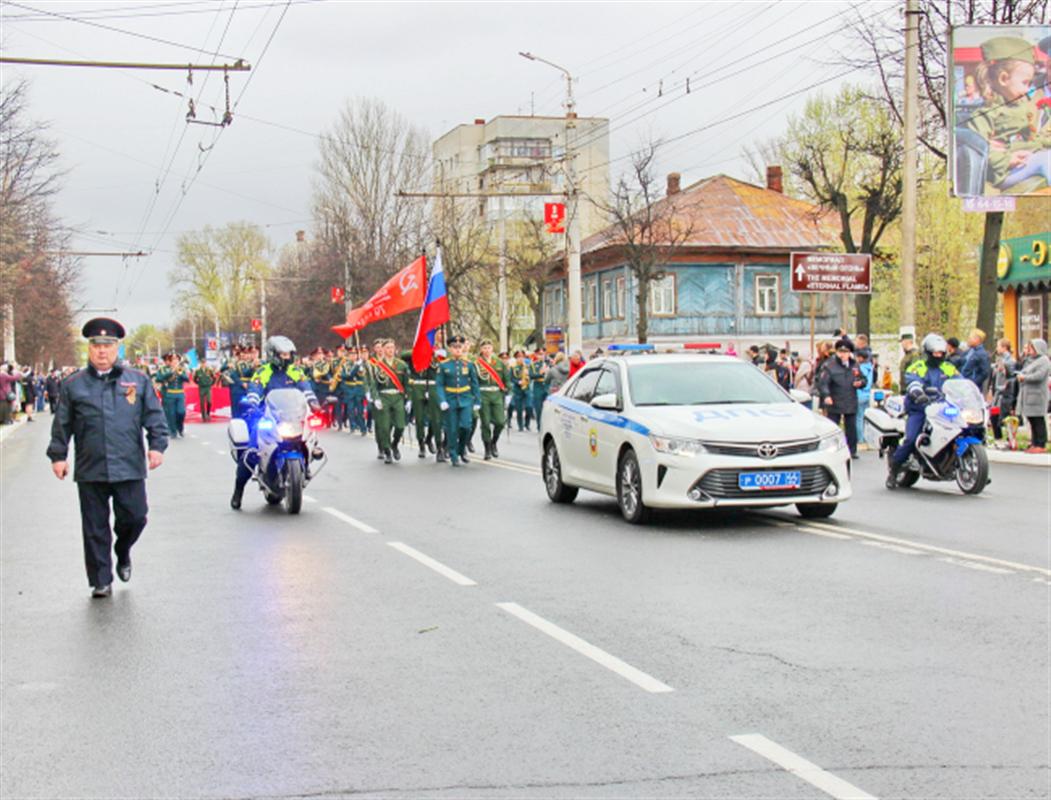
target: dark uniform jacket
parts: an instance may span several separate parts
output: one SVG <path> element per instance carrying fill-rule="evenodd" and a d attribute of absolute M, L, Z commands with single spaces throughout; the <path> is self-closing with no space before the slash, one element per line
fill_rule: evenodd
<path fill-rule="evenodd" d="M 46 453 L 52 462 L 67 460 L 71 436 L 75 442 L 74 480 L 89 482 L 116 482 L 145 479 L 147 471 L 143 432 L 145 428 L 150 450 L 162 452 L 168 447 L 168 432 L 162 407 L 149 377 L 135 369 L 117 365 L 103 377 L 90 365 L 63 381 L 52 427 L 52 437 Z"/>
<path fill-rule="evenodd" d="M 852 357 L 845 366 L 837 356 L 830 356 L 823 365 L 818 378 L 818 389 L 823 409 L 842 414 L 856 414 L 858 409 L 857 387 L 855 382 L 864 380 L 856 361 Z M 830 397 L 833 401 L 831 405 L 825 405 L 825 399 Z"/>

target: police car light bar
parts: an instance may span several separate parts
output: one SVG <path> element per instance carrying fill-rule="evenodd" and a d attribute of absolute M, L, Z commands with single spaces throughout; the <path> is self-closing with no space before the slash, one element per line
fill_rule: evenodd
<path fill-rule="evenodd" d="M 717 350 L 721 349 L 721 343 L 717 342 L 691 342 L 683 344 L 683 349 L 687 350 L 706 351 Z"/>
<path fill-rule="evenodd" d="M 638 352 L 651 352 L 655 350 L 654 344 L 643 344 L 627 343 L 619 344 L 615 343 L 607 346 L 606 351 L 612 353 L 623 352 L 621 353 Z"/>

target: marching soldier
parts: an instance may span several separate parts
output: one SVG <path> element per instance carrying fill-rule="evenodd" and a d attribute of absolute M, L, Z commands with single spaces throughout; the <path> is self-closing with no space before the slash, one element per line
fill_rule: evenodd
<path fill-rule="evenodd" d="M 365 393 L 365 362 L 360 357 L 359 351 L 353 348 L 347 354 L 340 365 L 338 391 L 344 411 L 344 419 L 350 432 L 359 431 L 363 436 L 366 431 L 363 413 L 363 404 Z"/>
<path fill-rule="evenodd" d="M 395 344 L 392 339 L 382 340 L 381 357 L 372 361 L 370 392 L 376 415 L 375 424 L 377 443 L 383 455 L 384 462 L 389 464 L 401 458 L 399 445 L 406 423 L 405 415 L 406 385 L 408 378 L 408 366 L 395 356 Z"/>
<path fill-rule="evenodd" d="M 530 408 L 539 432 L 542 407 L 547 394 L 547 389 L 545 381 L 547 370 L 544 354 L 541 348 L 537 348 L 529 365 L 530 388 L 529 392 Z"/>
<path fill-rule="evenodd" d="M 319 347 L 311 354 L 312 363 L 309 372 L 313 389 L 318 400 L 326 410 L 326 416 L 329 428 L 332 424 L 332 410 L 327 401 L 330 390 L 330 385 L 332 374 L 332 364 L 323 348 Z"/>
<path fill-rule="evenodd" d="M 510 374 L 506 364 L 499 359 L 493 358 L 493 343 L 489 340 L 483 340 L 480 345 L 480 353 L 476 362 L 479 384 L 481 403 L 480 415 L 483 445 L 485 449 L 484 460 L 499 457 L 497 445 L 505 424 L 505 398 L 507 394 Z"/>
<path fill-rule="evenodd" d="M 443 419 L 443 413 L 440 407 L 440 400 L 437 389 L 437 372 L 440 365 L 445 359 L 446 352 L 441 349 L 436 349 L 427 372 L 427 432 L 426 443 L 430 452 L 436 454 L 436 463 L 443 463 L 448 459 L 447 443 L 445 439 Z"/>
<path fill-rule="evenodd" d="M 428 414 L 428 378 L 433 379 L 433 371 L 430 364 L 421 371 L 416 370 L 413 364 L 411 351 L 404 351 L 401 358 L 407 365 L 409 376 L 408 380 L 409 396 L 418 449 L 418 459 L 424 459 L 427 454 L 426 442 L 427 438 Z"/>
<path fill-rule="evenodd" d="M 180 438 L 184 437 L 184 424 L 186 412 L 184 386 L 190 379 L 188 371 L 181 363 L 179 355 L 175 352 L 167 354 L 164 358 L 165 366 L 158 371 L 156 379 L 161 391 L 163 408 L 171 436 Z"/>
<path fill-rule="evenodd" d="M 231 402 L 231 418 L 238 418 L 242 416 L 241 402 L 246 395 L 256 368 L 254 361 L 255 348 L 248 347 L 239 349 L 235 348 L 233 364 L 229 364 L 224 375 L 224 380 L 230 388 Z"/>
<path fill-rule="evenodd" d="M 202 363 L 194 373 L 194 380 L 198 387 L 200 409 L 202 418 L 202 422 L 209 422 L 212 408 L 212 401 L 211 394 L 212 388 L 217 381 L 217 375 L 215 370 L 211 366 L 206 363 Z"/>
<path fill-rule="evenodd" d="M 479 410 L 481 402 L 477 368 L 464 357 L 465 337 L 453 336 L 448 341 L 450 358 L 438 366 L 436 376 L 436 388 L 439 400 L 439 406 L 443 413 L 449 460 L 455 468 L 461 459 L 465 464 L 469 463 L 466 447 L 471 430 L 472 411 Z"/>
<path fill-rule="evenodd" d="M 514 415 L 518 431 L 529 430 L 529 420 L 531 416 L 528 399 L 530 384 L 529 366 L 526 362 L 524 350 L 517 350 L 514 354 L 514 359 L 509 368 L 511 375 L 510 380 L 512 395 L 510 410 Z"/>

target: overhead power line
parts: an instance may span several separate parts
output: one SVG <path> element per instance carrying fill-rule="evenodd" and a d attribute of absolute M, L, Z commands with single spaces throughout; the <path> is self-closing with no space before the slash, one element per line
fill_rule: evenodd
<path fill-rule="evenodd" d="M 189 72 L 200 71 L 247 72 L 251 70 L 251 66 L 241 59 L 237 59 L 233 64 L 213 64 L 121 62 L 57 59 L 29 58 L 0 56 L 0 63 L 5 63 L 40 66 L 90 67 L 99 68 L 132 69 L 188 71 Z"/>

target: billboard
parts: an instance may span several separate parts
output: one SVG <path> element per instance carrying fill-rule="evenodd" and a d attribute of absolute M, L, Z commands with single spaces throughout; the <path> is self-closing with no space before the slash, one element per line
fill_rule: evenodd
<path fill-rule="evenodd" d="M 1027 26 L 959 26 L 950 32 L 951 66 L 947 82 L 948 123 L 950 138 L 950 162 L 954 195 L 961 197 L 1051 194 L 1051 86 L 1049 82 L 1049 53 L 1051 49 L 1051 25 Z"/>

